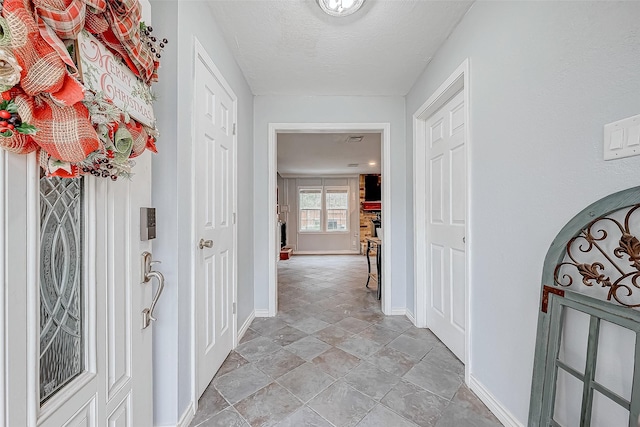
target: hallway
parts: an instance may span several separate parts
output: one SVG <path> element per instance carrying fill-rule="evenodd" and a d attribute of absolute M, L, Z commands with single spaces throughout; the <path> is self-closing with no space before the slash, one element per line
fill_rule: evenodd
<path fill-rule="evenodd" d="M 278 264 L 278 278 L 279 312 L 276 318 L 256 318 L 236 349 L 231 353 L 200 400 L 199 407 L 191 426 L 264 426 L 293 427 L 308 426 L 409 427 L 414 426 L 459 427 L 493 427 L 502 425 L 464 384 L 464 367 L 429 330 L 415 328 L 405 316 L 384 317 L 373 285 L 369 291 L 364 286 L 367 275 L 366 257 L 348 254 L 343 256 L 295 256 Z"/>

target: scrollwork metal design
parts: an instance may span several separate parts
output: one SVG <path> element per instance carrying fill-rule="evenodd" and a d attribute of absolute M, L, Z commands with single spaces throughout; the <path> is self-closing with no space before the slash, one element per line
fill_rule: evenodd
<path fill-rule="evenodd" d="M 557 265 L 554 271 L 554 280 L 557 285 L 568 288 L 574 284 L 574 277 L 569 273 L 561 271 L 565 265 L 574 268 L 580 277 L 583 285 L 590 287 L 599 286 L 607 290 L 607 301 L 614 301 L 623 306 L 633 308 L 640 307 L 640 302 L 630 301 L 635 290 L 640 290 L 640 241 L 631 228 L 633 216 L 640 208 L 640 204 L 629 207 L 622 222 L 613 217 L 615 213 L 597 218 L 592 221 L 566 244 L 566 258 Z M 589 254 L 590 260 L 581 260 L 581 254 Z M 607 225 L 614 230 L 607 231 Z"/>
<path fill-rule="evenodd" d="M 40 398 L 41 404 L 59 391 L 70 381 L 84 370 L 82 301 L 82 179 L 41 178 L 40 183 L 41 224 L 40 267 Z"/>

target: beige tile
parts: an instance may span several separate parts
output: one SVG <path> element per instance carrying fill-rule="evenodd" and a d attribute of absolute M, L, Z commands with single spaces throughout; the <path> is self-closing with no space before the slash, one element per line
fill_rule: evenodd
<path fill-rule="evenodd" d="M 382 405 L 377 405 L 374 409 L 369 412 L 365 417 L 356 427 L 417 427 L 417 425 L 403 418 Z"/>
<path fill-rule="evenodd" d="M 317 367 L 312 363 L 308 362 L 298 367 L 279 378 L 277 382 L 286 388 L 302 401 L 307 402 L 334 382 L 335 379 Z"/>
<path fill-rule="evenodd" d="M 359 256 L 296 256 L 278 265 L 280 310 L 276 318 L 256 318 L 236 350 L 229 355 L 209 388 L 201 398 L 194 422 L 202 426 L 242 427 L 264 425 L 283 427 L 328 427 L 343 426 L 374 427 L 412 427 L 416 425 L 434 427 L 498 427 L 499 423 L 477 397 L 463 385 L 461 376 L 464 368 L 430 331 L 413 327 L 407 319 L 400 316 L 384 317 L 374 290 L 366 290 L 366 258 Z M 425 388 L 448 397 L 455 393 L 450 403 Z M 236 409 L 242 409 L 242 417 Z"/>
<path fill-rule="evenodd" d="M 248 361 L 235 351 L 232 351 L 227 357 L 219 369 L 214 378 L 224 375 L 236 369 L 249 363 Z"/>
<path fill-rule="evenodd" d="M 317 396 L 309 402 L 308 406 L 337 427 L 353 427 L 377 404 L 371 399 L 363 394 L 352 388 L 343 381 L 338 381 Z"/>
<path fill-rule="evenodd" d="M 454 397 L 462 383 L 460 377 L 456 374 L 452 372 L 444 370 L 430 363 L 422 361 L 414 366 L 408 373 L 403 376 L 404 379 L 425 389 L 445 399 L 450 400 Z"/>
<path fill-rule="evenodd" d="M 346 340 L 349 337 L 353 335 L 353 333 L 341 328 L 334 325 L 331 325 L 313 334 L 313 336 L 325 342 L 330 345 L 335 346 Z"/>
<path fill-rule="evenodd" d="M 263 372 L 270 376 L 271 378 L 276 379 L 299 366 L 305 363 L 305 360 L 294 354 L 286 350 L 282 349 L 274 353 L 267 354 L 254 362 L 254 365 Z"/>
<path fill-rule="evenodd" d="M 347 383 L 357 390 L 370 397 L 376 400 L 382 399 L 402 378 L 384 371 L 369 363 L 364 362 L 349 372 L 344 378 Z"/>
<path fill-rule="evenodd" d="M 402 376 L 408 372 L 419 360 L 418 358 L 413 358 L 405 354 L 390 347 L 385 347 L 367 359 L 369 362 L 390 373 L 398 376 Z"/>
<path fill-rule="evenodd" d="M 335 378 L 341 377 L 347 374 L 352 369 L 359 365 L 361 359 L 337 348 L 333 347 L 316 357 L 312 361 L 316 366 Z"/>
<path fill-rule="evenodd" d="M 271 378 L 251 364 L 247 364 L 227 374 L 213 380 L 212 384 L 229 403 L 234 404 L 255 392 L 273 381 Z"/>
<path fill-rule="evenodd" d="M 273 426 L 290 415 L 303 405 L 300 401 L 283 387 L 276 383 L 272 383 L 243 400 L 234 406 L 237 411 L 247 420 L 252 427 L 262 427 Z"/>
<path fill-rule="evenodd" d="M 381 403 L 403 417 L 423 427 L 433 427 L 441 416 L 443 411 L 449 402 L 415 385 L 401 380 L 381 401 Z"/>

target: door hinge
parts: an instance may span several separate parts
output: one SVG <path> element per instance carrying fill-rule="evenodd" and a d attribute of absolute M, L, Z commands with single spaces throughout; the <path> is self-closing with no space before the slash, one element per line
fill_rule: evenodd
<path fill-rule="evenodd" d="M 232 215 L 232 220 L 233 224 L 236 224 L 236 215 L 235 211 Z"/>
<path fill-rule="evenodd" d="M 236 123 L 233 123 L 233 126 L 232 131 L 233 135 L 236 135 Z"/>
<path fill-rule="evenodd" d="M 236 314 L 236 305 L 235 301 L 232 305 L 232 313 L 235 314 Z"/>

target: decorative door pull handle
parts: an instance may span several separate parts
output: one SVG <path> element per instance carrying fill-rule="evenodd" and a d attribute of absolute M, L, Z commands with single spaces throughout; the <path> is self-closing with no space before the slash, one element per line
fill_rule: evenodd
<path fill-rule="evenodd" d="M 200 249 L 204 249 L 205 247 L 210 248 L 214 247 L 213 246 L 213 240 L 210 240 L 200 239 L 199 243 L 199 247 Z"/>
<path fill-rule="evenodd" d="M 153 315 L 156 305 L 160 296 L 163 291 L 164 287 L 164 282 L 165 280 L 163 274 L 157 271 L 153 271 L 147 274 L 149 278 L 156 278 L 158 281 L 158 288 L 155 295 L 149 308 L 145 308 L 142 312 L 143 316 L 143 325 L 142 329 L 149 327 L 152 321 L 156 321 L 157 320 Z"/>
<path fill-rule="evenodd" d="M 151 267 L 153 264 L 160 263 L 159 261 L 151 261 L 151 254 L 147 252 L 142 253 L 143 277 L 143 283 L 149 283 L 154 277 L 158 282 L 158 287 L 151 304 L 149 308 L 146 308 L 142 311 L 143 319 L 142 329 L 145 329 L 151 325 L 151 322 L 157 320 L 153 315 L 156 305 L 161 294 L 163 292 L 165 279 L 162 273 L 158 271 L 151 271 Z"/>

